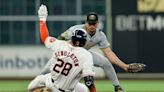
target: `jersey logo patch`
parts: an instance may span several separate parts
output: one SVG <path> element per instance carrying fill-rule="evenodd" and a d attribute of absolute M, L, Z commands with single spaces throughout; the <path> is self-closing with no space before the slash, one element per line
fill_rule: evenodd
<path fill-rule="evenodd" d="M 51 42 L 51 43 L 55 41 L 55 38 L 51 37 L 49 41 Z"/>

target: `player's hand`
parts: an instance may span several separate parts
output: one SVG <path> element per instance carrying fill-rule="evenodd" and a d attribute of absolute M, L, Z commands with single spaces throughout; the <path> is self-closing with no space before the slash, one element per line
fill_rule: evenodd
<path fill-rule="evenodd" d="M 42 4 L 39 8 L 38 12 L 38 16 L 41 22 L 42 21 L 46 21 L 48 14 L 47 7 L 46 6 Z"/>
<path fill-rule="evenodd" d="M 146 66 L 146 64 L 140 63 L 131 63 L 127 65 L 129 65 L 129 66 L 127 71 L 131 73 L 135 73 L 140 72 L 144 70 Z"/>

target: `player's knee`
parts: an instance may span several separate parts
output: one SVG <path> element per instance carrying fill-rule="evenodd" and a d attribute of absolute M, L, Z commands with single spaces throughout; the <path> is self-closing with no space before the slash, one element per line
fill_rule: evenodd
<path fill-rule="evenodd" d="M 32 84 L 33 86 L 32 82 L 34 81 L 31 81 L 27 88 L 29 92 L 31 92 L 31 91 L 33 88 Z"/>
<path fill-rule="evenodd" d="M 41 85 L 40 82 L 41 78 L 42 79 L 44 75 L 40 75 L 38 76 L 30 82 L 28 86 L 28 90 L 31 90 L 35 88 L 40 86 Z"/>

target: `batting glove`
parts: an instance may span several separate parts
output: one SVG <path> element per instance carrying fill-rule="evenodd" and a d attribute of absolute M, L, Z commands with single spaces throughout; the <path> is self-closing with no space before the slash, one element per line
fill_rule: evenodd
<path fill-rule="evenodd" d="M 48 14 L 47 7 L 46 6 L 42 4 L 39 8 L 38 12 L 38 16 L 41 22 L 42 21 L 46 21 Z"/>

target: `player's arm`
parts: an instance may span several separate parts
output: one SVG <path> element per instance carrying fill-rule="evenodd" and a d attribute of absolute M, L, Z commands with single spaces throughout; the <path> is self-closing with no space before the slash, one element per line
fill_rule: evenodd
<path fill-rule="evenodd" d="M 55 46 L 56 46 L 61 42 L 59 40 L 53 37 L 49 36 L 48 27 L 47 29 L 46 21 L 48 14 L 47 7 L 45 5 L 41 5 L 38 11 L 38 15 L 40 20 L 40 29 L 39 33 L 40 31 L 40 36 L 41 40 L 45 45 L 46 47 L 52 50 L 54 50 Z"/>
<path fill-rule="evenodd" d="M 58 37 L 59 40 L 68 40 L 68 33 L 69 33 L 67 29 L 65 32 L 61 33 Z"/>
<path fill-rule="evenodd" d="M 40 34 L 40 37 L 42 42 L 44 43 L 47 37 L 49 37 L 49 34 L 48 29 L 46 24 L 46 20 L 48 15 L 47 7 L 45 5 L 41 5 L 39 8 L 38 12 L 38 16 L 40 20 L 40 32 L 39 30 Z"/>
<path fill-rule="evenodd" d="M 100 48 L 103 52 L 107 58 L 108 58 L 111 63 L 116 65 L 120 67 L 126 71 L 127 71 L 127 70 L 129 66 L 119 59 L 114 52 L 110 49 L 109 45 L 110 45 L 107 39 L 105 34 L 102 32 L 101 33 L 101 37 L 100 35 L 101 39 L 100 37 L 101 40 L 98 44 Z"/>
<path fill-rule="evenodd" d="M 59 35 L 58 38 L 60 40 L 65 40 L 67 39 L 63 36 L 62 35 L 63 33 Z"/>
<path fill-rule="evenodd" d="M 126 71 L 128 70 L 129 65 L 126 64 L 118 58 L 114 52 L 108 47 L 104 48 L 101 48 L 101 49 L 109 60 L 110 62 L 120 67 Z"/>
<path fill-rule="evenodd" d="M 59 40 L 70 40 L 72 36 L 72 30 L 74 30 L 73 26 L 72 28 L 71 26 L 70 28 L 65 31 L 66 32 L 61 33 L 58 37 Z"/>
<path fill-rule="evenodd" d="M 72 35 L 72 33 L 69 29 L 59 35 L 58 38 L 60 40 L 70 40 Z"/>
<path fill-rule="evenodd" d="M 50 36 L 49 35 L 48 29 L 46 25 L 46 22 L 44 21 L 40 21 L 40 37 L 42 42 L 45 43 L 46 38 Z"/>
<path fill-rule="evenodd" d="M 89 88 L 90 92 L 96 92 L 96 88 L 94 82 L 94 77 L 92 76 L 86 76 L 85 78 L 84 76 L 85 85 Z"/>

